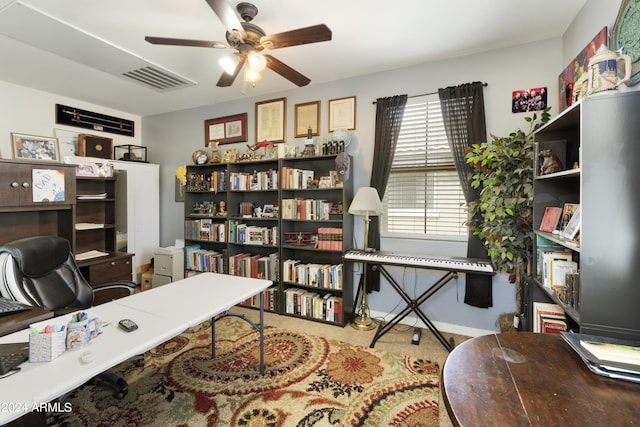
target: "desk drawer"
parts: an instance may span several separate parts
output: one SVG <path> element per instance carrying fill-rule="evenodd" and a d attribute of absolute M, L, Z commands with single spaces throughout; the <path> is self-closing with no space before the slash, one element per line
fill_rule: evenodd
<path fill-rule="evenodd" d="M 132 265 L 131 258 L 120 258 L 122 259 L 110 260 L 106 260 L 105 262 L 88 266 L 88 275 L 87 279 L 91 285 L 96 285 L 107 282 L 122 280 L 131 281 L 132 279 Z"/>

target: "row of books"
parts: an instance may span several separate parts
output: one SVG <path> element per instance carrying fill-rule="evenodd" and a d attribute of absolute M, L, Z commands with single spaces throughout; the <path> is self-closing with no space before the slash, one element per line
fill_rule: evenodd
<path fill-rule="evenodd" d="M 226 170 L 222 171 L 215 171 L 210 174 L 198 173 L 193 172 L 188 175 L 186 185 L 186 191 L 225 191 L 227 187 L 226 181 L 228 174 Z"/>
<path fill-rule="evenodd" d="M 340 323 L 343 321 L 342 310 L 343 301 L 342 298 L 329 294 L 321 295 L 317 293 L 298 288 L 293 287 L 284 290 L 284 308 L 286 313 L 293 314 L 304 317 Z"/>
<path fill-rule="evenodd" d="M 293 199 L 282 199 L 280 211 L 282 219 L 311 220 L 329 220 L 333 203 L 326 200 L 318 199 L 312 199 L 297 198 Z"/>
<path fill-rule="evenodd" d="M 226 264 L 226 257 L 224 253 L 219 252 L 212 250 L 203 249 L 198 245 L 190 245 L 185 248 L 186 268 L 189 271 L 224 273 L 227 273 Z"/>
<path fill-rule="evenodd" d="M 332 265 L 328 264 L 302 263 L 300 260 L 288 259 L 283 262 L 283 281 L 308 286 L 329 289 L 342 289 L 342 276 L 343 264 L 338 264 Z"/>
<path fill-rule="evenodd" d="M 225 222 L 215 222 L 209 218 L 185 220 L 185 238 L 189 240 L 214 241 L 223 242 L 227 242 L 227 226 Z"/>
<path fill-rule="evenodd" d="M 283 166 L 281 169 L 282 171 L 282 189 L 304 189 L 309 188 L 314 179 L 314 170 L 307 170 Z"/>
<path fill-rule="evenodd" d="M 317 249 L 333 250 L 342 251 L 343 249 L 343 229 L 335 227 L 320 227 L 317 231 Z"/>
<path fill-rule="evenodd" d="M 551 303 L 535 302 L 533 304 L 533 332 L 540 333 L 559 334 L 562 332 L 567 331 L 567 325 L 564 310 L 559 305 Z"/>
<path fill-rule="evenodd" d="M 278 253 L 274 253 L 267 255 L 241 253 L 239 254 L 228 256 L 228 273 L 231 275 L 271 280 L 275 282 L 279 280 L 279 257 Z"/>
<path fill-rule="evenodd" d="M 264 245 L 270 245 L 274 246 L 278 245 L 278 239 L 279 227 L 265 227 L 249 225 L 235 221 L 229 221 L 229 231 L 228 242 L 241 244 Z"/>
<path fill-rule="evenodd" d="M 537 276 L 544 287 L 550 290 L 557 287 L 565 287 L 567 274 L 573 274 L 578 272 L 578 263 L 573 260 L 573 252 L 558 245 L 550 244 L 539 244 L 536 249 L 537 263 Z"/>
<path fill-rule="evenodd" d="M 270 169 L 265 171 L 254 171 L 253 173 L 241 172 L 234 172 L 230 173 L 230 189 L 238 191 L 250 191 L 273 190 L 278 189 L 278 171 Z"/>
<path fill-rule="evenodd" d="M 278 291 L 276 287 L 272 287 L 263 291 L 263 295 L 264 309 L 270 311 L 277 312 Z M 258 308 L 260 307 L 259 294 L 251 297 L 239 304 L 244 306 Z"/>

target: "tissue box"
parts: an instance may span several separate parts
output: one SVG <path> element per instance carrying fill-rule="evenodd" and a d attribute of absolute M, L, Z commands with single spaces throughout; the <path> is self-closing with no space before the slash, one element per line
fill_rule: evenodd
<path fill-rule="evenodd" d="M 48 362 L 53 360 L 64 353 L 66 344 L 66 331 L 59 332 L 47 333 L 29 334 L 29 362 Z"/>

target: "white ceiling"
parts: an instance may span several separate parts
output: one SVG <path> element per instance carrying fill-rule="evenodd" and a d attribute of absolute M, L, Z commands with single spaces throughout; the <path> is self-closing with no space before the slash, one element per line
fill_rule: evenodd
<path fill-rule="evenodd" d="M 154 36 L 208 40 L 225 42 L 225 28 L 205 0 L 0 0 L 0 80 L 34 88 L 142 116 L 184 109 L 292 89 L 297 86 L 268 69 L 254 88 L 248 87 L 244 96 L 240 75 L 230 88 L 215 87 L 221 71 L 217 61 L 234 50 L 152 45 L 143 40 L 146 35 Z M 277 33 L 323 23 L 331 29 L 333 36 L 331 41 L 273 50 L 269 53 L 311 79 L 311 85 L 561 36 L 584 4 L 586 0 L 323 0 L 253 0 L 259 11 L 253 22 L 269 34 Z M 118 56 L 143 64 L 150 62 L 198 84 L 162 92 L 137 84 L 117 75 L 103 71 L 116 62 Z M 59 51 L 74 57 L 84 65 L 50 52 Z M 235 8 L 236 0 L 229 3 Z"/>

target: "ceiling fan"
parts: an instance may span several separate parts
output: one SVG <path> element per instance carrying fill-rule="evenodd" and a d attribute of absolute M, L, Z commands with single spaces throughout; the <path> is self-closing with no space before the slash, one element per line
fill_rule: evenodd
<path fill-rule="evenodd" d="M 225 0 L 205 0 L 227 29 L 226 36 L 227 43 L 212 41 L 146 36 L 144 40 L 153 44 L 187 46 L 213 48 L 234 48 L 236 52 L 233 59 L 226 58 L 232 62 L 231 66 L 224 67 L 226 71 L 222 74 L 217 83 L 219 87 L 230 87 L 246 63 L 245 80 L 253 83 L 260 78 L 259 72 L 266 67 L 279 74 L 298 86 L 304 86 L 310 83 L 310 79 L 269 54 L 261 53 L 265 49 L 270 50 L 331 40 L 332 36 L 331 30 L 325 25 L 321 24 L 275 34 L 267 35 L 264 30 L 251 22 L 257 14 L 258 10 L 256 6 L 250 3 L 242 2 L 235 7 L 244 22 L 240 22 L 233 9 Z"/>

